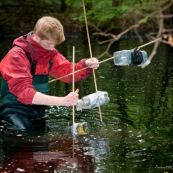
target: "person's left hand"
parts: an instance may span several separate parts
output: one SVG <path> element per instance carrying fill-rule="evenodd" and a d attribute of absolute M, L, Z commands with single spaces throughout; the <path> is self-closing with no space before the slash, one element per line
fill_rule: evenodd
<path fill-rule="evenodd" d="M 93 57 L 94 58 L 90 58 L 85 61 L 85 65 L 88 66 L 89 66 L 94 69 L 97 69 L 99 67 L 99 63 L 98 59 Z"/>

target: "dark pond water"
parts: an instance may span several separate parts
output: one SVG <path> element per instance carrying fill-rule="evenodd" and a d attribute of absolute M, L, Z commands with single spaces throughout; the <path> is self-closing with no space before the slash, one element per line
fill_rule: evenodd
<path fill-rule="evenodd" d="M 109 92 L 110 102 L 101 108 L 103 123 L 100 124 L 99 112 L 97 108 L 91 110 L 75 111 L 75 122 L 88 122 L 90 133 L 86 135 L 72 136 L 70 129 L 72 122 L 72 108 L 60 107 L 47 107 L 46 120 L 50 128 L 47 132 L 38 134 L 26 135 L 14 132 L 9 132 L 1 133 L 0 148 L 0 172 L 8 172 L 17 173 L 21 172 L 34 173 L 41 173 L 45 172 L 54 173 L 77 172 L 88 173 L 140 173 L 144 173 L 148 172 L 155 173 L 173 172 L 173 141 L 172 137 L 173 133 L 173 114 L 172 110 L 173 96 L 173 77 L 172 73 L 173 61 L 173 48 L 160 44 L 157 54 L 146 68 L 132 66 L 128 67 L 115 66 L 112 60 L 104 63 L 100 65 L 99 69 L 95 71 L 96 75 L 98 90 Z M 62 54 L 72 60 L 72 46 L 76 47 L 76 60 L 89 56 L 88 45 L 79 38 L 69 39 L 58 48 Z M 80 98 L 89 94 L 95 92 L 93 75 L 85 81 L 75 84 L 75 87 L 80 89 Z M 68 94 L 72 89 L 72 85 L 57 81 L 51 84 L 52 89 L 51 94 L 62 96 Z M 112 52 L 119 50 L 130 49 L 140 45 L 136 40 L 124 40 L 112 48 Z M 10 47 L 12 39 L 10 38 L 5 41 L 1 42 L 1 58 Z M 105 50 L 104 46 L 92 44 L 93 56 L 98 56 Z M 142 49 L 150 54 L 153 44 Z M 105 56 L 99 60 L 109 58 Z"/>

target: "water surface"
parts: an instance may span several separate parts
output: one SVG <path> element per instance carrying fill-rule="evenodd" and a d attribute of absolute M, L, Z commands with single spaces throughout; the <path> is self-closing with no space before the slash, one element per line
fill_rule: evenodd
<path fill-rule="evenodd" d="M 91 110 L 75 111 L 75 122 L 87 122 L 91 132 L 87 135 L 75 136 L 71 134 L 70 126 L 72 125 L 72 107 L 47 107 L 45 118 L 50 129 L 44 133 L 27 135 L 11 132 L 1 133 L 0 156 L 0 162 L 1 172 L 25 172 L 29 173 L 50 172 L 59 173 L 63 172 L 104 173 L 112 173 L 116 172 L 121 173 L 129 172 L 136 173 L 140 172 L 143 173 L 149 172 L 153 173 L 168 172 L 173 172 L 172 147 L 173 142 L 172 137 L 172 103 L 173 99 L 172 84 L 173 80 L 172 75 L 172 69 L 173 49 L 163 44 L 160 44 L 157 53 L 149 65 L 144 68 L 133 66 L 128 66 L 122 67 L 114 65 L 113 60 L 108 61 L 100 65 L 99 69 L 95 71 L 96 75 L 98 90 L 109 92 L 110 102 L 102 107 L 101 111 L 104 123 L 100 123 L 100 116 L 97 108 Z M 60 45 L 57 49 L 72 62 L 72 46 L 75 46 L 76 51 L 75 55 L 77 61 L 85 57 L 89 57 L 89 52 L 87 44 L 80 38 L 72 38 Z M 75 88 L 79 88 L 80 92 L 80 98 L 89 94 L 95 92 L 94 80 L 92 75 L 87 80 L 75 84 Z M 68 94 L 72 89 L 72 85 L 57 81 L 50 84 L 52 89 L 51 94 L 61 96 Z M 131 49 L 140 45 L 137 40 L 124 40 L 112 47 L 112 52 L 127 49 Z M 106 47 L 92 43 L 93 56 L 97 57 L 104 51 Z M 11 37 L 8 43 L 7 39 L 2 46 L 1 58 L 5 53 L 9 48 Z M 152 45 L 142 48 L 150 55 L 153 45 Z M 108 55 L 99 59 L 102 60 L 108 58 Z"/>

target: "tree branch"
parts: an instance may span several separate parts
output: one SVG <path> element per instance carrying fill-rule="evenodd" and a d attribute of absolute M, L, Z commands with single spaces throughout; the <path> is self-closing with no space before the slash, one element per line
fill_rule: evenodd
<path fill-rule="evenodd" d="M 172 0 L 170 1 L 166 1 L 169 2 L 169 3 L 163 7 L 151 13 L 146 16 L 141 20 L 140 20 L 135 24 L 130 26 L 125 30 L 116 35 L 111 33 L 106 33 L 95 27 L 99 32 L 92 33 L 94 34 L 92 35 L 103 36 L 107 38 L 107 39 L 103 41 L 98 41 L 98 44 L 102 44 L 109 43 L 107 46 L 106 50 L 100 55 L 97 57 L 100 58 L 105 55 L 109 55 L 109 51 L 112 44 L 117 41 L 124 35 L 129 32 L 129 31 L 134 30 L 134 31 L 138 37 L 141 43 L 143 41 L 139 34 L 137 29 L 138 29 L 143 22 L 147 20 L 145 19 L 151 18 L 153 17 L 157 19 L 158 30 L 157 33 L 147 34 L 146 35 L 150 40 L 162 37 L 162 35 L 165 31 L 168 32 L 172 32 L 173 29 L 165 29 L 164 24 L 164 20 L 168 18 L 173 16 L 173 14 L 168 15 L 164 15 L 163 12 L 171 7 L 173 3 L 173 1 Z M 152 52 L 149 57 L 149 60 L 153 60 L 152 59 L 156 53 L 159 43 L 160 42 L 156 42 L 154 45 Z M 155 38 L 154 36 L 150 37 L 152 36 L 150 35 L 155 35 Z M 162 40 L 162 42 L 166 42 L 164 41 Z"/>

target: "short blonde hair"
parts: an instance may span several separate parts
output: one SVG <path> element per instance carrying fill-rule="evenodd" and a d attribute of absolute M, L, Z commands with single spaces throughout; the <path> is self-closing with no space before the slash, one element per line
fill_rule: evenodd
<path fill-rule="evenodd" d="M 47 16 L 43 16 L 45 17 L 40 18 L 35 25 L 34 30 L 41 39 L 52 40 L 56 42 L 58 44 L 59 44 L 65 40 L 64 31 L 62 24 L 61 25 L 60 21 L 53 17 Z"/>

